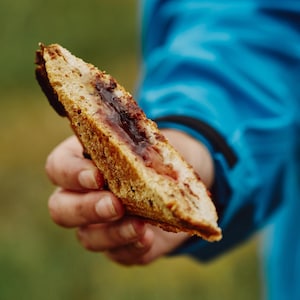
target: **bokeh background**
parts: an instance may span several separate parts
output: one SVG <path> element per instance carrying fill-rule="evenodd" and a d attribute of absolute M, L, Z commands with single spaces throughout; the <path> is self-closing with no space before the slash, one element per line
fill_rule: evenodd
<path fill-rule="evenodd" d="M 62 229 L 52 223 L 47 212 L 47 199 L 54 187 L 48 181 L 44 172 L 44 164 L 46 156 L 55 145 L 71 134 L 67 121 L 57 116 L 47 102 L 35 80 L 34 73 L 34 53 L 40 41 L 47 44 L 54 42 L 60 43 L 77 55 L 114 75 L 133 94 L 138 76 L 139 54 L 138 2 L 131 0 L 54 0 L 50 1 L 28 0 L 0 0 L 0 107 L 1 111 L 0 124 L 0 190 L 1 194 L 0 207 L 0 300 L 7 300 L 53 300 L 144 299 L 185 299 L 224 299 L 259 299 L 261 291 L 259 260 L 257 253 L 257 238 L 253 239 L 235 250 L 208 264 L 200 264 L 186 257 L 162 259 L 147 267 L 123 267 L 110 262 L 100 254 L 90 253 L 82 249 L 77 242 L 73 230 Z"/>

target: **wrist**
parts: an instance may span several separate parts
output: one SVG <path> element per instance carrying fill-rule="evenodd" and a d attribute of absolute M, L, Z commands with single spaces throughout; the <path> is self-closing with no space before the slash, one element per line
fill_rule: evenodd
<path fill-rule="evenodd" d="M 198 173 L 202 180 L 209 189 L 214 181 L 214 165 L 212 157 L 209 151 L 205 145 L 199 141 L 187 134 L 181 131 L 174 129 L 163 129 L 162 131 L 172 146 L 177 149 L 177 150 L 194 169 Z"/>

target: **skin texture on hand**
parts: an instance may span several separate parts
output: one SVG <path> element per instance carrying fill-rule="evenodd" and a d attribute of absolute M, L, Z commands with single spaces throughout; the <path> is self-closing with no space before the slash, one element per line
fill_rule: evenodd
<path fill-rule="evenodd" d="M 49 198 L 49 208 L 50 216 L 56 224 L 66 228 L 76 228 L 78 240 L 86 250 L 105 253 L 111 260 L 124 265 L 142 265 L 147 264 L 173 250 L 190 237 L 185 233 L 171 233 L 145 223 L 141 219 L 123 215 L 125 211 L 121 201 L 110 191 L 105 190 L 105 182 L 102 175 L 91 161 L 82 156 L 83 148 L 75 136 L 67 139 L 55 148 L 47 158 L 45 169 L 49 178 L 57 187 Z M 171 143 L 199 173 L 203 181 L 209 186 L 213 179 L 213 163 L 209 153 L 204 146 L 182 132 L 171 130 L 165 130 L 164 133 Z"/>

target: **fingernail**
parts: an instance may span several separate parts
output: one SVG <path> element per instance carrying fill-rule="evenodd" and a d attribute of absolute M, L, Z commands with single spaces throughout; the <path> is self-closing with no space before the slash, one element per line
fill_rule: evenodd
<path fill-rule="evenodd" d="M 119 232 L 121 236 L 122 237 L 127 240 L 127 239 L 131 239 L 136 237 L 137 234 L 135 229 L 133 225 L 134 224 L 128 223 L 130 224 L 127 224 L 121 227 Z"/>
<path fill-rule="evenodd" d="M 80 184 L 83 188 L 90 189 L 98 189 L 99 187 L 98 182 L 97 182 L 94 170 L 90 170 L 84 170 L 80 172 L 78 176 L 78 180 Z"/>
<path fill-rule="evenodd" d="M 118 219 L 118 217 L 119 217 L 111 199 L 111 198 L 104 196 L 96 203 L 95 208 L 97 214 L 102 218 L 106 220 L 111 220 Z"/>
<path fill-rule="evenodd" d="M 135 247 L 139 249 L 143 249 L 145 247 L 144 243 L 140 242 L 142 241 L 137 241 L 134 245 Z"/>

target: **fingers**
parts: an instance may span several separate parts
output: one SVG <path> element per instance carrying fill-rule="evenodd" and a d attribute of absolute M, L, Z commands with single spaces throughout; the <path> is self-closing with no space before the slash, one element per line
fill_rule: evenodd
<path fill-rule="evenodd" d="M 152 230 L 142 220 L 124 216 L 125 210 L 121 202 L 110 191 L 93 191 L 85 193 L 74 192 L 58 188 L 52 195 L 49 200 L 49 208 L 50 214 L 54 222 L 61 226 L 68 228 L 79 228 L 77 232 L 78 238 L 82 245 L 88 250 L 105 252 L 111 259 L 123 265 L 143 264 L 150 259 L 146 258 L 149 257 L 148 253 L 152 246 L 153 236 Z"/>
<path fill-rule="evenodd" d="M 151 225 L 146 225 L 146 229 L 143 236 L 139 237 L 139 239 L 134 242 L 118 248 L 112 249 L 107 252 L 107 255 L 110 259 L 123 265 L 144 265 L 148 264 L 172 251 L 191 237 L 185 233 L 176 233 L 163 231 L 161 228 L 155 227 Z"/>
<path fill-rule="evenodd" d="M 87 193 L 79 193 L 59 188 L 50 196 L 48 205 L 50 214 L 55 223 L 61 226 L 69 228 L 82 226 L 95 223 L 104 222 L 111 222 L 120 219 L 124 214 L 124 208 L 120 201 L 109 191 L 95 191 Z"/>
<path fill-rule="evenodd" d="M 80 242 L 87 250 L 98 252 L 98 251 L 103 252 L 112 260 L 123 265 L 143 265 L 148 264 L 160 257 L 170 252 L 191 237 L 185 233 L 175 233 L 163 231 L 162 229 L 142 222 L 141 220 L 133 218 L 125 218 L 115 223 L 107 224 L 99 224 L 80 228 L 77 235 Z"/>
<path fill-rule="evenodd" d="M 81 227 L 78 231 L 78 237 L 80 241 L 84 246 L 86 248 L 92 251 L 107 251 L 113 249 L 132 243 L 138 239 L 143 235 L 145 231 L 145 224 L 137 219 L 131 219 L 127 218 L 127 219 L 111 224 L 98 224 L 85 227 Z"/>
<path fill-rule="evenodd" d="M 49 203 L 50 214 L 53 220 L 59 225 L 70 228 L 78 227 L 78 239 L 85 248 L 91 251 L 98 251 L 105 252 L 110 259 L 124 265 L 144 265 L 169 252 L 189 237 L 185 234 L 179 234 L 170 233 L 144 223 L 141 219 L 125 216 L 125 210 L 120 200 L 108 191 L 93 191 L 85 193 L 74 192 L 58 188 L 50 198 Z"/>
<path fill-rule="evenodd" d="M 153 232 L 145 223 L 138 219 L 128 218 L 112 224 L 99 224 L 81 228 L 78 230 L 77 235 L 80 242 L 85 248 L 91 251 L 100 251 L 105 252 L 109 258 L 123 265 L 142 264 L 146 263 L 146 255 L 152 247 L 153 239 Z"/>
<path fill-rule="evenodd" d="M 92 161 L 83 157 L 83 148 L 75 136 L 73 136 L 63 142 L 54 149 L 47 159 L 45 168 L 48 176 L 53 183 L 66 189 L 74 190 L 98 189 L 104 186 L 104 181 L 103 177 Z"/>
<path fill-rule="evenodd" d="M 155 237 L 153 232 L 149 227 L 142 237 L 136 241 L 130 244 L 111 250 L 106 253 L 109 258 L 114 261 L 120 264 L 129 266 L 132 265 L 145 265 L 150 263 L 160 255 L 154 255 L 153 247 L 154 245 L 154 239 Z"/>

